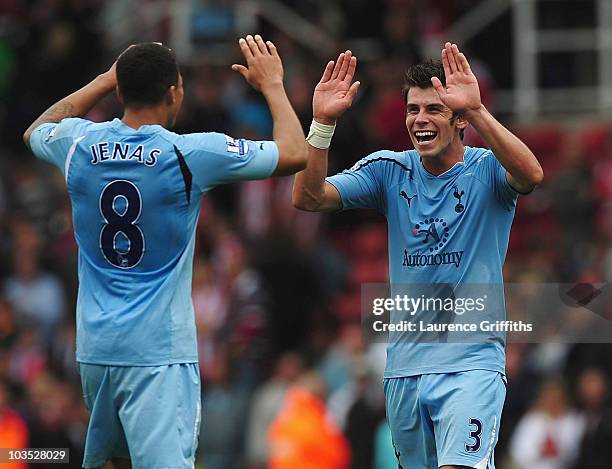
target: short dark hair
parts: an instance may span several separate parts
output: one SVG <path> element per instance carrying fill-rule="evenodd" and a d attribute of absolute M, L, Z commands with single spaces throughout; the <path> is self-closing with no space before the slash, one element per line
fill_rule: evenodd
<path fill-rule="evenodd" d="M 117 61 L 116 69 L 118 86 L 123 98 L 125 105 L 147 106 L 160 104 L 170 86 L 174 86 L 178 84 L 179 71 L 175 56 L 172 50 L 158 43 L 151 42 L 138 44 L 129 48 L 120 55 Z"/>
<path fill-rule="evenodd" d="M 441 61 L 431 59 L 421 63 L 411 65 L 405 73 L 404 84 L 402 91 L 404 97 L 404 101 L 406 101 L 408 92 L 411 87 L 416 87 L 424 89 L 433 87 L 431 80 L 432 77 L 438 77 L 445 87 L 446 83 L 444 69 Z"/>
<path fill-rule="evenodd" d="M 433 88 L 431 80 L 432 77 L 437 77 L 441 82 L 443 86 L 446 86 L 446 80 L 442 61 L 430 59 L 418 64 L 414 64 L 409 67 L 405 74 L 404 83 L 402 90 L 404 105 L 406 105 L 409 89 L 413 87 L 417 87 L 422 89 Z M 460 130 L 460 137 L 463 141 L 465 128 Z M 451 119 L 455 119 L 460 114 L 453 112 Z"/>

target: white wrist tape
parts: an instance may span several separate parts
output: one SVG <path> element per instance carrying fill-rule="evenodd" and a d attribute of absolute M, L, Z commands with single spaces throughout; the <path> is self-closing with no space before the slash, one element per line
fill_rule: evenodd
<path fill-rule="evenodd" d="M 313 118 L 310 128 L 306 141 L 312 146 L 319 149 L 328 149 L 331 143 L 331 140 L 333 136 L 336 125 L 327 125 L 316 122 Z"/>

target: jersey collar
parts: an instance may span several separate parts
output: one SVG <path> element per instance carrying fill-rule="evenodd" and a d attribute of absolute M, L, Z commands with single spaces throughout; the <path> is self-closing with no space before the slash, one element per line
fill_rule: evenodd
<path fill-rule="evenodd" d="M 124 124 L 119 118 L 116 118 L 111 121 L 111 127 L 115 129 L 118 133 L 133 135 L 134 133 L 143 134 L 149 134 L 158 132 L 164 128 L 158 124 L 152 125 L 144 125 L 140 126 L 137 130 L 130 127 Z"/>
<path fill-rule="evenodd" d="M 433 179 L 444 179 L 452 176 L 456 174 L 461 171 L 465 164 L 465 160 L 469 147 L 465 145 L 464 149 L 463 160 L 457 162 L 450 168 L 437 176 L 431 173 L 427 170 L 423 164 L 420 155 L 419 158 L 419 167 L 423 174 L 427 177 Z"/>

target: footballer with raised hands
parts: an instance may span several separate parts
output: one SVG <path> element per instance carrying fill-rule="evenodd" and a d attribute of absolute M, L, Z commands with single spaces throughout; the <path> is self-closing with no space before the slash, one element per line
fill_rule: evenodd
<path fill-rule="evenodd" d="M 159 43 L 142 43 L 127 48 L 108 71 L 48 109 L 25 131 L 24 140 L 36 156 L 52 163 L 63 172 L 71 201 L 75 236 L 79 248 L 76 352 L 85 400 L 90 413 L 83 468 L 99 468 L 111 459 L 115 467 L 164 468 L 193 468 L 200 424 L 200 385 L 195 323 L 191 294 L 191 281 L 196 229 L 202 195 L 217 185 L 245 180 L 260 179 L 279 174 L 291 174 L 305 167 L 306 147 L 302 127 L 284 91 L 282 62 L 273 43 L 251 35 L 238 41 L 247 66 L 236 64 L 232 67 L 266 98 L 273 120 L 273 141 L 250 141 L 216 133 L 177 134 L 171 131 L 183 101 L 183 81 L 173 51 Z M 115 90 L 124 108 L 123 118 L 97 124 L 82 118 L 99 100 Z"/>
<path fill-rule="evenodd" d="M 537 159 L 527 146 L 493 117 L 482 104 L 477 80 L 466 58 L 455 44 L 446 43 L 441 53 L 441 61 L 430 61 L 410 66 L 405 77 L 406 124 L 414 149 L 398 152 L 383 150 L 370 154 L 342 173 L 327 178 L 328 153 L 337 120 L 351 105 L 360 82 L 353 82 L 357 61 L 349 50 L 339 55 L 338 61 L 329 63 L 313 94 L 313 120 L 308 137 L 308 161 L 306 169 L 294 177 L 293 206 L 306 211 L 334 211 L 358 208 L 374 208 L 386 217 L 388 225 L 389 278 L 392 293 L 395 285 L 450 285 L 453 292 L 467 284 L 503 285 L 502 269 L 518 195 L 531 192 L 543 179 L 543 171 Z M 400 467 L 415 469 L 494 468 L 493 452 L 499 433 L 499 427 L 505 395 L 505 341 L 503 335 L 482 333 L 455 341 L 443 337 L 413 340 L 403 332 L 389 332 L 384 385 L 388 421 Z M 476 148 L 463 145 L 463 133 L 468 124 L 473 127 L 490 148 Z M 500 309 L 494 309 L 495 319 L 504 320 L 503 295 Z"/>

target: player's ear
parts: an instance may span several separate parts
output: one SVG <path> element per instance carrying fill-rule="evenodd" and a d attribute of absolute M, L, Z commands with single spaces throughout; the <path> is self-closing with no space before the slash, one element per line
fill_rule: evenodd
<path fill-rule="evenodd" d="M 118 86 L 116 86 L 115 90 L 117 98 L 119 102 L 122 106 L 124 105 L 124 101 L 123 96 Z"/>
<path fill-rule="evenodd" d="M 468 122 L 460 113 L 458 116 L 457 114 L 455 125 L 458 129 L 464 129 L 468 126 Z"/>
<path fill-rule="evenodd" d="M 168 90 L 166 94 L 166 102 L 168 106 L 173 106 L 177 99 L 177 91 L 178 93 L 177 86 L 173 85 L 168 88 Z"/>

